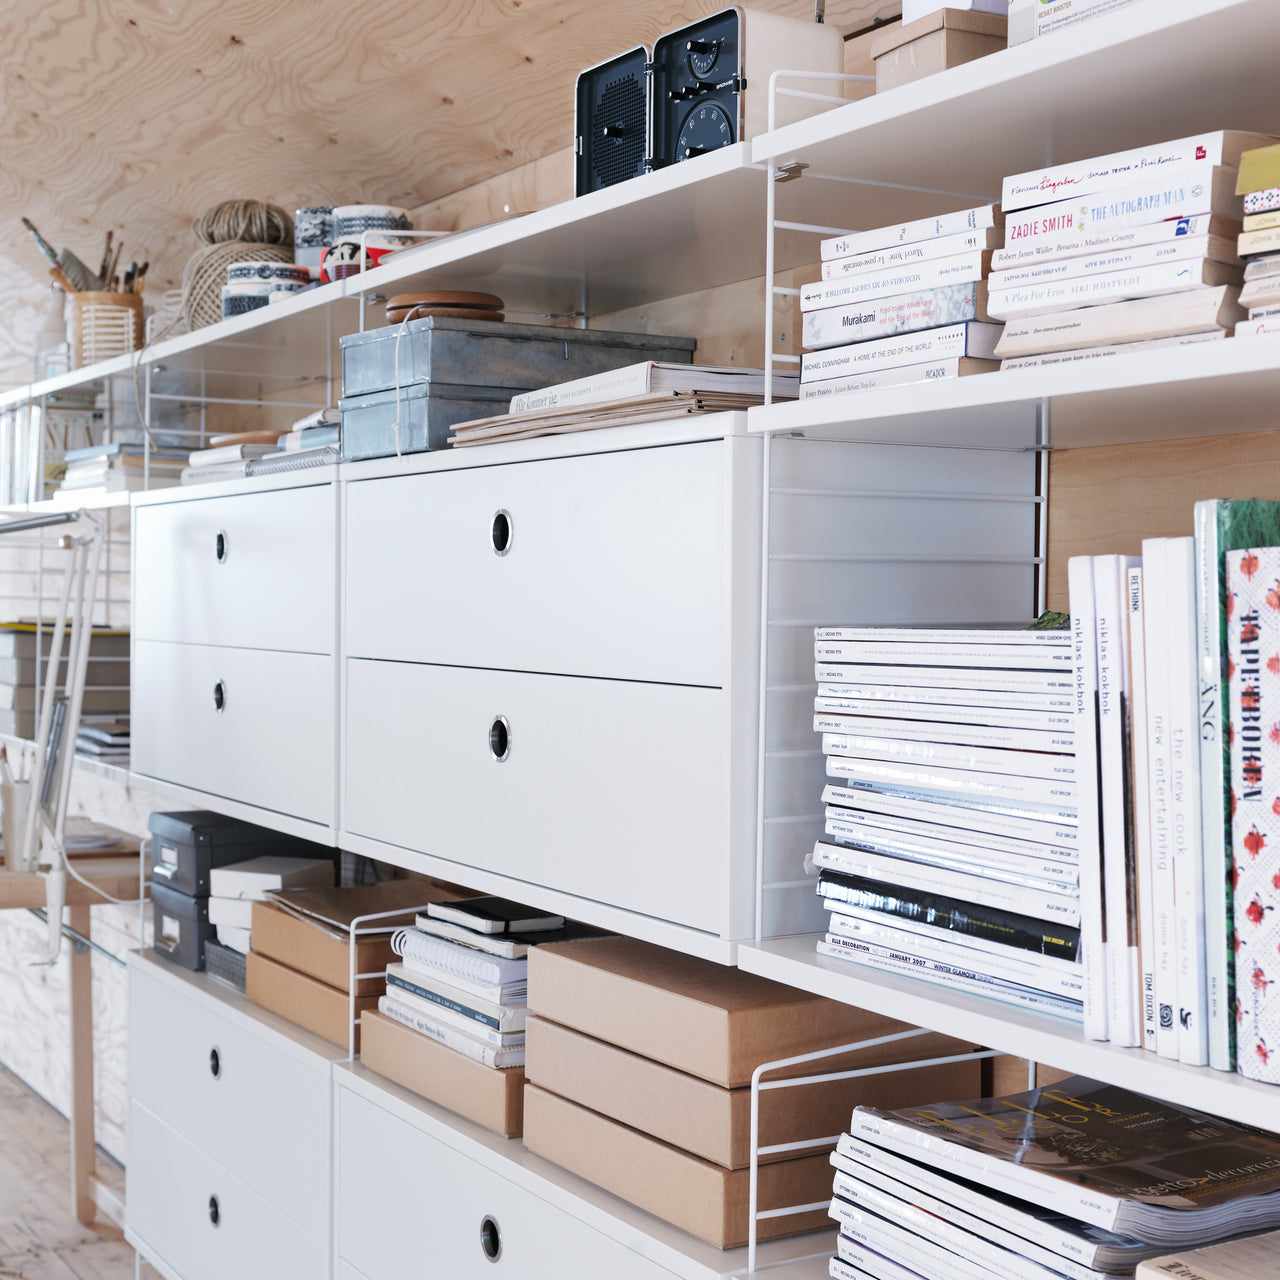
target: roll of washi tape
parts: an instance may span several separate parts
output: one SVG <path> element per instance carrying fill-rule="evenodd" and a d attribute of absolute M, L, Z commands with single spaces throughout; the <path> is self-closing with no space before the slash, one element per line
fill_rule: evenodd
<path fill-rule="evenodd" d="M 305 285 L 310 282 L 310 272 L 307 267 L 289 263 L 262 261 L 249 261 L 230 264 L 227 269 L 228 285 L 251 281 Z"/>
<path fill-rule="evenodd" d="M 380 230 L 392 231 L 413 229 L 408 210 L 396 206 L 367 204 L 335 207 L 333 211 L 333 235 L 336 241 L 348 236 L 358 236 L 365 231 Z"/>
<path fill-rule="evenodd" d="M 222 290 L 222 316 L 226 318 L 247 314 L 268 304 L 270 293 L 269 286 L 263 285 L 248 286 L 243 284 L 239 287 L 225 286 Z"/>
<path fill-rule="evenodd" d="M 324 253 L 322 260 L 322 279 L 330 281 L 344 279 L 359 272 L 361 268 L 361 247 L 359 237 L 351 237 L 340 240 Z M 375 267 L 393 250 L 367 247 L 364 252 L 364 260 L 368 269 Z"/>

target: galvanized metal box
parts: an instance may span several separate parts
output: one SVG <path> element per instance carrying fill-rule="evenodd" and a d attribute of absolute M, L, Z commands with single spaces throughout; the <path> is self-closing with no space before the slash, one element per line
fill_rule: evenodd
<path fill-rule="evenodd" d="M 344 398 L 427 382 L 506 389 L 508 396 L 650 360 L 690 364 L 697 341 L 690 338 L 484 321 L 424 317 L 407 323 L 341 337 Z M 399 343 L 397 380 L 397 338 Z"/>
<path fill-rule="evenodd" d="M 447 448 L 450 429 L 459 422 L 502 414 L 507 410 L 513 391 L 506 389 L 421 382 L 400 388 L 398 397 L 395 389 L 342 399 L 338 404 L 342 414 L 341 451 L 344 461 L 395 455 L 397 451 L 395 424 L 399 420 L 399 452 L 406 453 Z"/>

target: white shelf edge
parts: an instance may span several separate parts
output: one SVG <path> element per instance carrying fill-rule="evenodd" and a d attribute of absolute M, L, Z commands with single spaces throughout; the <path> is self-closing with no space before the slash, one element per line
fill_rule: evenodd
<path fill-rule="evenodd" d="M 1249 1081 L 1237 1075 L 1162 1059 L 1143 1049 L 1121 1047 L 1085 1039 L 1079 1027 L 1060 1019 L 947 989 L 945 985 L 881 973 L 866 967 L 817 955 L 815 933 L 739 945 L 738 967 L 763 977 L 992 1048 L 1232 1120 L 1280 1132 L 1280 1087 Z"/>

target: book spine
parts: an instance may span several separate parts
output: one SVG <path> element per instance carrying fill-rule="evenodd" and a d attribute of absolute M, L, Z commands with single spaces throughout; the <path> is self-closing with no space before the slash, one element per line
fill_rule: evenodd
<path fill-rule="evenodd" d="M 1243 198 L 1243 211 L 1245 215 L 1253 215 L 1280 210 L 1280 187 L 1271 187 L 1246 193 Z"/>
<path fill-rule="evenodd" d="M 1103 234 L 1161 221 L 1220 213 L 1236 218 L 1242 217 L 1241 201 L 1234 195 L 1235 169 L 1203 163 L 1189 166 L 1154 180 L 1141 181 L 1127 186 L 1030 208 L 1006 219 L 1006 242 L 1009 247 L 1060 242 L 1090 234 Z"/>
<path fill-rule="evenodd" d="M 1024 1008 L 1032 1009 L 1074 1021 L 1079 1019 L 1079 1002 L 1058 997 L 1026 987 L 987 976 L 969 967 L 925 958 L 912 952 L 880 946 L 857 940 L 841 938 L 835 941 L 820 940 L 817 944 L 819 954 L 864 964 L 882 971 L 907 975 Z"/>
<path fill-rule="evenodd" d="M 1200 333 L 1215 327 L 1230 329 L 1245 316 L 1238 304 L 1239 290 L 1227 285 L 1207 289 L 1192 289 L 1183 293 L 1082 308 L 1041 317 L 1028 317 L 1007 322 L 996 353 L 1002 358 L 1087 347 Z"/>
<path fill-rule="evenodd" d="M 1057 669 L 1065 671 L 1071 667 L 1071 649 L 1055 638 L 1053 645 L 1009 645 L 948 642 L 919 642 L 908 645 L 879 640 L 815 640 L 815 662 L 897 663 L 903 665 L 947 665 L 1020 669 Z"/>
<path fill-rule="evenodd" d="M 470 1038 L 463 1034 L 433 1023 L 425 1017 L 418 1014 L 407 1006 L 399 1004 L 392 998 L 385 995 L 379 998 L 378 1009 L 383 1015 L 440 1044 L 488 1067 L 496 1067 L 500 1054 L 514 1052 L 501 1050 Z"/>
<path fill-rule="evenodd" d="M 1078 816 L 1081 956 L 1084 980 L 1084 1032 L 1092 1040 L 1107 1040 L 1109 1031 L 1107 982 L 1109 970 L 1101 838 L 1098 717 L 1098 686 L 1095 603 L 1092 557 L 1078 556 L 1068 560 L 1068 587 L 1074 651 L 1075 693 L 1075 733 L 1079 784 L 1077 796 Z"/>
<path fill-rule="evenodd" d="M 651 391 L 654 366 L 650 361 L 515 395 L 510 402 L 509 413 L 540 412 L 560 408 L 590 404 L 643 395 Z"/>
<path fill-rule="evenodd" d="M 1007 213 L 1033 206 L 1117 188 L 1151 176 L 1187 168 L 1199 163 L 1217 165 L 1223 162 L 1224 133 L 1219 131 L 1161 143 L 1064 165 L 1038 169 L 1006 177 L 1002 185 L 1001 207 Z"/>
<path fill-rule="evenodd" d="M 815 849 L 814 862 L 821 867 L 888 886 L 942 894 L 987 908 L 1075 926 L 1079 925 L 1079 904 L 1074 885 L 1063 883 L 1035 888 L 1010 883 L 977 873 L 950 869 L 937 863 L 884 855 L 853 847 L 840 847 L 819 842 Z"/>
<path fill-rule="evenodd" d="M 930 704 L 946 710 L 944 718 L 950 720 L 950 706 L 1048 712 L 1069 710 L 1071 705 L 1069 691 L 1049 692 L 986 690 L 974 688 L 951 689 L 927 686 L 858 684 L 820 679 L 817 696 L 865 701 L 877 706 L 880 714 L 890 713 L 898 702 Z"/>
<path fill-rule="evenodd" d="M 401 959 L 402 968 L 426 980 L 441 983 L 459 992 L 496 1006 L 523 1004 L 526 984 L 521 980 L 505 984 L 489 983 L 475 980 L 451 970 L 445 970 L 432 962 L 419 959 L 413 955 L 404 955 Z"/>
<path fill-rule="evenodd" d="M 801 360 L 801 387 L 813 383 L 923 365 L 931 362 L 966 357 L 992 359 L 1000 332 L 999 327 L 975 321 L 929 327 L 926 331 L 887 335 L 868 333 L 849 335 L 846 344 L 835 349 L 806 353 Z"/>
<path fill-rule="evenodd" d="M 883 883 L 837 872 L 824 872 L 819 879 L 818 894 L 831 901 L 946 928 L 959 935 L 971 934 L 1014 947 L 1070 960 L 1076 959 L 1079 951 L 1080 929 L 1058 921 L 1051 922 L 1009 911 L 976 904 L 926 890 L 915 890 L 902 885 L 887 886 Z"/>
<path fill-rule="evenodd" d="M 1209 1065 L 1218 1070 L 1234 1070 L 1233 1013 L 1229 998 L 1230 942 L 1232 931 L 1229 918 L 1228 885 L 1231 863 L 1228 798 L 1231 774 L 1225 757 L 1221 617 L 1221 556 L 1218 515 L 1220 503 L 1210 500 L 1194 504 L 1196 581 L 1197 692 L 1199 717 L 1200 789 L 1204 885 L 1206 994 Z"/>
<path fill-rule="evenodd" d="M 1256 213 L 1247 213 L 1243 220 L 1242 230 L 1246 233 L 1257 231 L 1280 228 L 1280 210 L 1274 209 L 1269 211 Z"/>
<path fill-rule="evenodd" d="M 404 986 L 393 984 L 388 979 L 388 990 L 399 1003 L 464 1034 L 471 1035 L 489 1045 L 501 1048 L 511 1044 L 511 1033 L 502 1033 L 465 1016 L 454 1013 L 437 1003 L 416 994 Z M 522 1043 L 523 1030 L 516 1034 Z"/>
<path fill-rule="evenodd" d="M 1066 279 L 990 293 L 989 308 L 993 317 L 1000 320 L 1050 314 L 1082 307 L 1104 305 L 1137 298 L 1156 297 L 1198 287 L 1240 283 L 1240 269 L 1204 259 L 1171 262 L 1110 274 Z"/>
<path fill-rule="evenodd" d="M 1271 992 L 1279 976 L 1280 914 L 1277 887 L 1280 841 L 1273 804 L 1278 791 L 1277 744 L 1270 738 L 1280 721 L 1280 548 L 1235 549 L 1226 555 L 1227 597 L 1231 604 L 1228 627 L 1231 786 L 1235 801 L 1231 838 L 1235 875 L 1234 908 L 1238 1070 L 1243 1077 L 1268 1083 L 1280 1083 L 1280 999 Z"/>
<path fill-rule="evenodd" d="M 1168 600 L 1167 539 L 1144 539 L 1142 546 L 1144 600 L 1144 645 L 1147 668 L 1147 739 L 1152 860 L 1153 958 L 1157 1012 L 1157 1052 L 1161 1057 L 1177 1059 L 1177 982 L 1175 964 L 1175 912 L 1169 735 L 1170 721 L 1170 696 L 1168 652 L 1169 605 Z"/>
<path fill-rule="evenodd" d="M 827 758 L 827 774 L 867 786 L 895 788 L 899 790 L 963 794 L 980 800 L 1075 808 L 1079 789 L 1075 782 L 1029 778 L 897 761 L 875 760 L 831 756 Z"/>
<path fill-rule="evenodd" d="M 389 972 L 387 976 L 388 985 L 404 990 L 445 1010 L 495 1031 L 503 1030 L 501 1018 L 485 1011 L 475 1009 L 429 988 L 415 983 L 402 975 Z"/>
<path fill-rule="evenodd" d="M 1167 220 L 1124 229 L 1099 233 L 1068 234 L 1058 238 L 1011 245 L 992 253 L 992 273 L 1066 259 L 1075 262 L 1086 256 L 1117 253 L 1148 245 L 1158 245 L 1210 236 L 1220 239 L 1233 239 L 1238 233 L 1237 224 L 1223 216 L 1210 214 Z"/>
<path fill-rule="evenodd" d="M 1272 276 L 1251 280 L 1241 288 L 1239 300 L 1241 306 L 1251 308 L 1280 304 L 1280 278 Z"/>
<path fill-rule="evenodd" d="M 828 281 L 901 267 L 936 259 L 952 257 L 969 252 L 995 249 L 1002 236 L 991 230 L 975 230 L 937 238 L 898 245 L 865 254 L 827 260 L 822 263 L 822 280 Z"/>
<path fill-rule="evenodd" d="M 1002 955 L 976 951 L 953 939 L 937 939 L 852 917 L 844 917 L 844 927 L 828 934 L 827 940 L 832 946 L 847 949 L 853 943 L 860 942 L 894 953 L 911 955 L 931 962 L 974 970 L 987 977 L 1041 991 L 1054 996 L 1078 1002 L 1082 999 L 1082 981 L 1079 974 L 1064 973 L 1061 969 L 1047 967 L 1043 957 L 1009 949 Z"/>
<path fill-rule="evenodd" d="M 929 259 L 881 271 L 803 285 L 800 294 L 802 312 L 853 305 L 877 299 L 954 284 L 978 281 L 986 275 L 990 265 L 990 251 L 978 250 L 946 258 Z"/>
<path fill-rule="evenodd" d="M 1280 332 L 1280 305 L 1274 308 L 1275 314 L 1262 318 L 1252 318 L 1237 325 L 1235 334 L 1236 338 L 1247 337 L 1272 336 Z"/>
<path fill-rule="evenodd" d="M 1048 710 L 1025 711 L 1015 708 L 986 707 L 948 704 L 946 712 L 949 722 L 959 725 L 974 725 L 1000 728 L 1072 732 L 1072 723 L 1070 711 Z M 927 726 L 938 723 L 939 706 L 934 703 L 914 703 L 898 700 L 888 703 L 879 699 L 865 700 L 822 695 L 815 699 L 815 710 L 835 714 L 860 716 L 865 715 L 875 716 L 891 709 L 893 715 L 902 719 L 918 721 Z"/>
<path fill-rule="evenodd" d="M 984 231 L 1000 224 L 999 206 L 986 205 L 975 208 L 948 213 L 857 233 L 848 234 L 823 240 L 820 244 L 820 253 L 823 261 L 868 253 L 896 245 L 936 239 L 967 232 Z"/>
<path fill-rule="evenodd" d="M 1000 366 L 997 361 L 958 357 L 949 359 L 909 365 L 859 374 L 801 383 L 799 394 L 801 400 L 824 398 L 835 395 L 874 390 L 884 387 L 908 385 L 924 382 L 946 381 L 957 377 L 998 371 Z"/>
<path fill-rule="evenodd" d="M 811 351 L 952 325 L 974 320 L 987 321 L 985 287 L 980 282 L 955 284 L 873 300 L 861 305 L 836 307 L 806 313 L 802 318 L 802 343 Z M 802 381 L 806 369 L 802 360 Z M 918 362 L 921 356 L 913 355 L 913 361 Z M 969 354 L 964 351 L 947 354 Z"/>
<path fill-rule="evenodd" d="M 1272 253 L 1280 250 L 1280 227 L 1243 232 L 1238 238 L 1237 251 L 1241 257 Z"/>
<path fill-rule="evenodd" d="M 1212 239 L 1207 235 L 1192 238 L 1184 237 L 1139 246 L 1121 251 L 1088 255 L 1000 271 L 991 271 L 988 282 L 991 293 L 1082 277 L 1102 276 L 1164 264 L 1169 262 L 1201 259 L 1228 262 L 1238 266 L 1238 260 L 1229 241 Z M 1231 256 L 1225 259 L 1216 256 L 1225 244 L 1230 250 Z"/>
<path fill-rule="evenodd" d="M 916 644 L 1007 646 L 1018 648 L 1058 649 L 1067 652 L 1071 647 L 1069 633 L 1062 630 L 1035 630 L 1023 628 L 925 628 L 882 626 L 855 626 L 834 625 L 815 627 L 815 641 L 844 641 L 880 644 L 891 642 L 903 646 L 903 653 L 909 655 Z"/>
<path fill-rule="evenodd" d="M 821 733 L 855 733 L 863 737 L 933 741 L 944 738 L 947 742 L 991 749 L 1002 749 L 1026 752 L 1074 753 L 1074 740 L 1069 732 L 1060 734 L 1050 731 L 1011 729 L 999 727 L 949 724 L 944 729 L 936 724 L 824 713 L 817 713 L 814 718 L 814 731 Z M 893 704 L 887 703 L 884 710 L 892 712 Z"/>
<path fill-rule="evenodd" d="M 1130 719 L 1131 761 L 1130 776 L 1133 799 L 1133 842 L 1139 922 L 1139 980 L 1142 1046 L 1156 1052 L 1157 1013 L 1155 995 L 1153 881 L 1149 795 L 1149 763 L 1147 737 L 1146 671 L 1142 566 L 1132 566 L 1128 569 L 1126 600 L 1130 655 L 1131 714 Z"/>
<path fill-rule="evenodd" d="M 895 665 L 890 666 L 869 664 L 817 664 L 815 668 L 815 680 L 822 682 L 885 685 L 930 685 L 946 690 L 972 689 L 1049 691 L 1054 690 L 1071 691 L 1072 679 L 1068 671 L 1047 672 L 998 670 L 972 670 L 949 668 L 914 668 L 907 670 Z"/>
<path fill-rule="evenodd" d="M 1113 344 L 1068 351 L 1042 353 L 1038 355 L 1006 359 L 1001 362 L 1001 370 L 1006 371 L 1027 368 L 1040 368 L 1094 361 L 1120 355 L 1149 350 L 1193 345 L 1222 339 L 1227 336 L 1224 330 L 1216 328 L 1211 331 L 1150 340 Z M 1235 333 L 1241 333 L 1238 325 Z"/>
<path fill-rule="evenodd" d="M 984 772 L 1017 774 L 1024 776 L 1072 781 L 1076 777 L 1072 756 L 952 744 L 935 740 L 908 740 L 860 734 L 856 732 L 824 733 L 821 746 L 825 754 L 854 758 L 897 759 Z M 935 739 L 946 736 L 946 729 L 939 727 L 934 730 Z"/>
<path fill-rule="evenodd" d="M 901 1261 L 915 1274 L 934 1280 L 972 1280 L 977 1273 L 972 1263 L 922 1237 L 896 1227 L 878 1215 L 836 1196 L 832 1199 L 828 1213 L 841 1226 L 836 1248 L 846 1260 L 864 1256 L 856 1252 L 860 1247 L 871 1250 L 872 1255 L 863 1268 L 865 1275 L 874 1275 L 875 1259 L 887 1256 Z"/>
<path fill-rule="evenodd" d="M 1179 1061 L 1192 1065 L 1208 1065 L 1204 892 L 1200 803 L 1198 670 L 1195 631 L 1195 584 L 1194 539 L 1172 538 L 1166 543 L 1169 613 L 1167 630 L 1170 698 L 1169 754 L 1175 896 L 1175 945 L 1179 1009 L 1178 1020 Z"/>

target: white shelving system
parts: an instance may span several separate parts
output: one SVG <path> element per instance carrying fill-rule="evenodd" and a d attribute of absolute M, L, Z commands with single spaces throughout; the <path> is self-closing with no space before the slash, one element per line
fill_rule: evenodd
<path fill-rule="evenodd" d="M 794 224 L 831 223 L 829 186 L 845 191 L 845 213 L 833 225 L 856 230 L 918 216 L 918 184 L 998 198 L 1004 174 L 1223 127 L 1280 133 L 1280 100 L 1269 55 L 1280 41 L 1280 7 L 1265 0 L 1148 0 L 1116 13 L 758 138 L 752 156 L 775 172 L 801 175 L 778 186 L 776 217 Z M 1136 353 L 1083 365 L 1017 371 L 750 409 L 749 429 L 790 448 L 949 447 L 958 460 L 993 450 L 1041 451 L 1124 443 L 1159 444 L 1184 437 L 1221 437 L 1224 451 L 1235 434 L 1275 430 L 1280 379 L 1280 342 L 1233 339 L 1183 350 Z M 996 1049 L 1280 1132 L 1280 1091 L 1242 1078 L 1084 1039 L 1078 1027 L 1058 1019 L 817 956 L 816 934 L 776 938 L 762 926 L 754 943 L 739 947 L 739 965 L 750 972 L 951 1034 L 970 1036 Z M 883 620 L 908 601 L 872 603 L 848 596 L 830 598 L 822 621 Z M 775 535 L 766 539 L 762 568 L 766 607 L 790 587 Z M 762 700 L 765 743 L 786 738 L 779 698 L 772 691 Z M 946 623 L 957 619 L 944 605 L 926 601 L 914 617 Z M 766 524 L 780 528 L 777 487 L 767 498 Z M 935 196 L 930 213 L 965 206 L 960 198 Z M 773 627 L 766 651 L 766 672 L 782 639 Z M 766 895 L 770 871 L 762 867 L 760 894 Z"/>

